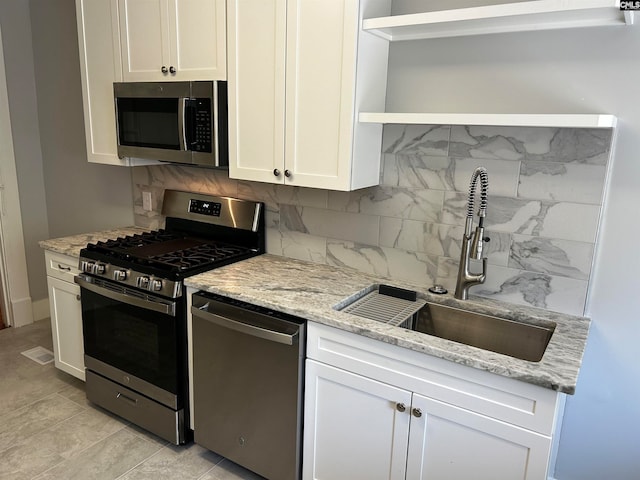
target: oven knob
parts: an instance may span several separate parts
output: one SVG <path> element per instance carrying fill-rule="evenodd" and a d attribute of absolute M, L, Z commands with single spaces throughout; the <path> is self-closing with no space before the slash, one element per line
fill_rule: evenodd
<path fill-rule="evenodd" d="M 93 270 L 94 262 L 86 261 L 82 261 L 81 268 L 83 272 L 89 273 L 93 273 Z"/>
<path fill-rule="evenodd" d="M 148 276 L 139 276 L 136 281 L 136 285 L 140 288 L 147 289 L 149 286 L 150 280 Z"/>
<path fill-rule="evenodd" d="M 99 264 L 95 264 L 94 269 L 94 273 L 97 274 L 104 274 L 106 271 L 106 266 L 107 265 L 98 263 Z"/>
<path fill-rule="evenodd" d="M 113 279 L 117 281 L 122 281 L 126 280 L 127 274 L 126 270 L 115 270 L 113 273 Z"/>
<path fill-rule="evenodd" d="M 156 291 L 161 291 L 162 289 L 162 280 L 160 280 L 156 279 L 152 281 L 152 286 L 151 290 Z"/>

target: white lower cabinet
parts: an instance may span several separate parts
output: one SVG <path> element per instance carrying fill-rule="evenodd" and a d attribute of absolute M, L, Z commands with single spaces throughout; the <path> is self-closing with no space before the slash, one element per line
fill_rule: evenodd
<path fill-rule="evenodd" d="M 407 411 L 401 413 L 395 408 L 396 402 L 409 406 L 411 402 L 410 392 L 358 375 L 307 359 L 306 365 L 305 406 L 305 451 L 303 463 L 304 479 L 368 479 L 404 479 L 410 418 Z"/>
<path fill-rule="evenodd" d="M 415 365 L 416 353 L 335 329 L 311 324 L 309 330 L 308 355 L 306 366 L 305 413 L 303 479 L 308 480 L 360 479 L 427 480 L 473 479 L 478 480 L 546 480 L 558 404 L 557 393 L 525 384 L 521 392 L 507 386 L 515 380 L 488 374 L 489 384 L 470 371 L 470 378 L 463 378 L 464 369 L 475 370 L 455 364 L 452 370 L 439 370 L 441 360 L 420 354 L 425 360 Z M 542 415 L 524 422 L 543 433 L 504 420 L 513 418 L 512 410 L 529 411 L 531 416 Z M 474 405 L 473 396 L 477 405 L 465 409 L 455 403 Z M 498 382 L 491 384 L 491 377 L 497 377 Z M 414 368 L 403 369 L 403 363 Z"/>
<path fill-rule="evenodd" d="M 84 381 L 85 377 L 82 318 L 80 295 L 80 287 L 74 283 L 73 278 L 78 272 L 76 258 L 47 251 L 45 255 L 47 272 L 47 278 L 55 362 L 57 368 Z"/>
<path fill-rule="evenodd" d="M 490 480 L 535 479 L 546 479 L 547 461 L 551 446 L 551 438 L 518 427 L 413 393 L 412 398 L 410 432 L 408 446 L 406 479 L 463 479 Z"/>

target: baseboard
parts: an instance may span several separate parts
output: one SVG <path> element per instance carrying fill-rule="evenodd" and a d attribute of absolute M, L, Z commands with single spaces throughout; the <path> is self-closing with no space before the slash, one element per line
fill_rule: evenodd
<path fill-rule="evenodd" d="M 42 320 L 50 317 L 50 306 L 48 297 L 44 297 L 46 298 L 32 302 L 33 319 L 36 321 Z"/>
<path fill-rule="evenodd" d="M 19 327 L 27 325 L 33 323 L 34 319 L 33 314 L 32 302 L 30 297 L 27 297 L 13 301 L 12 302 L 12 323 L 14 327 Z"/>

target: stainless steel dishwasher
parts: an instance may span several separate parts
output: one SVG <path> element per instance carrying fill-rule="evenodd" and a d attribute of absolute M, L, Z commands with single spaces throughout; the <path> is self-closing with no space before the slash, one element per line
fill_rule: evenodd
<path fill-rule="evenodd" d="M 195 442 L 269 479 L 276 480 L 300 479 L 301 461 L 302 415 L 306 325 L 303 319 L 213 294 L 199 292 L 194 294 L 192 307 L 194 419 L 194 436 Z"/>

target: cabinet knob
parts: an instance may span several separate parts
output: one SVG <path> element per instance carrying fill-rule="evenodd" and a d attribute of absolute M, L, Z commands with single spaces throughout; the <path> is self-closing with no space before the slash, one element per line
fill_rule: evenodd
<path fill-rule="evenodd" d="M 76 300 L 79 301 L 81 301 L 81 295 L 79 294 L 76 295 Z"/>
<path fill-rule="evenodd" d="M 290 176 L 291 178 L 292 174 L 290 170 L 286 169 L 284 172 L 285 177 L 289 178 Z"/>
<path fill-rule="evenodd" d="M 175 74 L 176 72 L 176 70 L 174 66 L 170 66 L 169 71 L 171 74 Z"/>
<path fill-rule="evenodd" d="M 279 177 L 280 175 L 280 170 L 276 168 L 276 169 L 273 170 L 273 172 L 274 176 Z"/>
<path fill-rule="evenodd" d="M 396 403 L 396 407 L 397 411 L 401 412 L 405 412 L 406 410 L 406 405 L 403 403 Z"/>
<path fill-rule="evenodd" d="M 166 66 L 163 65 L 161 68 L 161 71 L 163 74 L 167 74 L 169 70 L 168 70 Z"/>
<path fill-rule="evenodd" d="M 420 408 L 413 408 L 412 411 L 412 413 L 415 417 L 420 418 L 422 416 L 422 412 Z"/>

